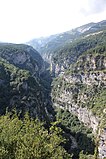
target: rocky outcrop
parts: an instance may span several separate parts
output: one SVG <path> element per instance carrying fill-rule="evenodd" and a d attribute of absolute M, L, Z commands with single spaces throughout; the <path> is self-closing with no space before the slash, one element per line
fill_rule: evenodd
<path fill-rule="evenodd" d="M 0 57 L 2 57 L 2 58 L 7 60 L 10 63 L 22 69 L 25 69 L 29 71 L 34 75 L 35 75 L 39 76 L 43 71 L 44 73 L 45 67 L 45 66 L 44 62 L 42 58 L 36 50 L 35 50 L 30 46 L 29 46 L 22 44 L 7 44 L 3 45 L 0 45 Z"/>
<path fill-rule="evenodd" d="M 98 146 L 99 158 L 104 159 L 106 156 L 106 128 L 105 128 L 101 130 L 100 129 L 99 136 L 99 141 Z"/>
<path fill-rule="evenodd" d="M 98 70 L 102 70 L 106 68 L 106 57 L 103 53 L 103 56 L 102 54 L 100 55 L 95 53 L 95 55 L 89 54 L 85 56 L 80 57 L 77 62 L 77 58 L 79 57 L 76 57 L 80 55 L 75 56 L 77 55 L 76 54 L 81 54 L 79 50 L 79 53 L 76 53 L 76 51 L 73 52 L 75 52 L 74 54 L 76 55 L 72 56 L 70 52 L 70 57 L 67 57 L 63 59 L 59 61 L 56 61 L 56 58 L 57 58 L 59 57 L 57 57 L 51 58 L 50 69 L 51 73 L 55 76 L 57 77 L 59 75 L 64 74 L 64 73 L 68 68 L 69 70 L 70 64 L 74 64 L 76 61 L 76 65 L 74 69 L 79 72 L 80 71 L 89 71 Z M 85 50 L 87 49 L 86 47 Z M 61 56 L 60 58 L 61 59 Z"/>
<path fill-rule="evenodd" d="M 99 124 L 99 120 L 98 117 L 94 116 L 93 113 L 86 108 L 79 107 L 79 106 L 73 103 L 74 104 L 70 104 L 71 102 L 70 103 L 70 98 L 66 100 L 69 100 L 67 101 L 63 98 L 63 100 L 59 101 L 58 99 L 58 103 L 60 104 L 54 103 L 55 108 L 56 107 L 60 107 L 62 109 L 66 109 L 70 111 L 68 112 L 70 112 L 78 117 L 78 119 L 84 123 L 85 125 L 86 126 L 90 128 L 92 128 L 92 129 L 95 135 L 97 132 Z M 67 102 L 67 104 L 65 103 Z M 63 106 L 64 105 L 66 106 Z"/>
<path fill-rule="evenodd" d="M 51 62 L 50 66 L 50 70 L 53 76 L 57 76 L 61 73 L 62 74 L 64 74 L 65 68 L 63 65 L 62 63 L 62 65 L 58 64 L 55 64 Z"/>

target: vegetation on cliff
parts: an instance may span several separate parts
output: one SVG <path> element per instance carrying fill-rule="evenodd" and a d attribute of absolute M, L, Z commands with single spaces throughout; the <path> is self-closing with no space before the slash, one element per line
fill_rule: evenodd
<path fill-rule="evenodd" d="M 47 114 L 51 114 L 51 110 L 52 112 L 53 110 L 49 102 L 48 93 L 47 89 L 45 85 L 43 85 L 45 79 L 43 79 L 43 74 L 41 78 L 41 76 L 43 69 L 44 62 L 40 55 L 31 47 L 25 45 L 7 44 L 0 44 L 0 95 L 0 114 L 5 114 L 6 110 L 10 111 L 14 108 L 16 108 L 18 112 L 21 111 L 21 115 L 25 115 L 23 114 L 28 111 L 33 118 L 37 117 L 43 120 L 47 119 L 48 121 L 49 115 Z"/>

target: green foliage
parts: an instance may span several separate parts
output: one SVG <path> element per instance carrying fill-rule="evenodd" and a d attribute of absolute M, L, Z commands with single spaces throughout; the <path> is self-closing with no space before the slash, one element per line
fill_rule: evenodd
<path fill-rule="evenodd" d="M 5 60 L 1 58 L 0 59 L 0 99 L 0 114 L 5 114 L 8 105 L 8 110 L 10 111 L 15 107 L 19 113 L 20 110 L 21 112 L 22 117 L 26 111 L 29 111 L 31 116 L 36 117 L 36 116 L 41 119 L 48 120 L 48 119 L 47 115 L 45 111 L 44 102 L 46 99 L 46 97 L 47 93 L 44 93 L 45 91 L 43 87 L 40 83 L 37 77 L 33 77 L 29 71 L 22 69 L 21 69 L 17 67 Z"/>
<path fill-rule="evenodd" d="M 81 151 L 79 155 L 79 159 L 95 159 L 94 156 L 90 155 L 87 155 L 82 152 L 84 151 Z"/>
<path fill-rule="evenodd" d="M 83 123 L 78 120 L 78 117 L 72 114 L 67 110 L 57 109 L 57 115 L 56 113 L 57 120 L 60 120 L 62 124 L 62 125 L 66 126 L 66 128 L 71 130 L 71 132 L 76 133 L 80 132 L 87 133 L 91 133 L 92 131 L 91 130 L 86 128 Z"/>
<path fill-rule="evenodd" d="M 77 158 L 81 150 L 82 151 L 83 149 L 84 154 L 89 154 L 93 155 L 94 153 L 95 146 L 94 139 L 92 132 L 92 129 L 85 127 L 83 123 L 79 121 L 77 117 L 69 112 L 68 110 L 57 109 L 57 115 L 56 113 L 57 120 L 60 120 L 61 122 L 61 127 L 64 131 L 65 132 L 69 134 L 73 135 L 76 140 L 78 145 L 77 150 L 73 151 L 74 156 L 76 156 L 76 158 Z M 66 144 L 67 149 L 71 147 L 67 147 L 68 144 Z"/>
<path fill-rule="evenodd" d="M 102 114 L 105 114 L 104 109 L 106 109 L 106 89 L 104 88 L 105 89 L 102 88 L 98 91 L 100 92 L 96 92 L 98 93 L 94 96 L 93 97 L 92 102 L 88 104 L 91 104 L 92 109 L 93 113 L 97 115 L 99 117 L 101 117 Z"/>
<path fill-rule="evenodd" d="M 22 44 L 15 44 L 1 43 L 0 46 L 0 57 L 2 57 L 2 58 L 7 60 L 9 63 L 13 64 L 21 69 L 24 69 L 30 71 L 30 72 L 35 74 L 39 74 L 39 72 L 43 65 L 43 60 L 42 58 L 36 50 L 35 50 L 30 46 Z"/>
<path fill-rule="evenodd" d="M 101 32 L 102 33 L 92 35 L 92 34 L 88 36 L 84 36 L 80 37 L 76 40 L 74 40 L 74 41 L 70 43 L 70 42 L 63 45 L 63 47 L 57 49 L 53 55 L 53 61 L 56 65 L 57 63 L 61 65 L 61 64 L 64 65 L 64 61 L 66 63 L 65 67 L 68 68 L 69 68 L 70 64 L 72 64 L 76 62 L 78 58 L 82 55 L 87 51 L 92 50 L 90 49 L 97 48 L 93 51 L 98 52 L 102 52 L 106 50 L 106 46 L 105 48 L 106 42 L 106 31 L 105 31 Z M 98 47 L 101 47 L 102 45 L 102 49 Z"/>
<path fill-rule="evenodd" d="M 38 120 L 29 119 L 29 118 L 28 114 L 26 114 L 23 120 L 18 119 L 17 115 L 15 114 L 7 114 L 5 115 L 0 117 L 0 158 L 3 159 L 57 159 L 71 159 L 71 157 L 65 150 L 61 145 L 61 144 L 65 142 L 65 139 L 63 139 L 62 135 L 62 131 L 59 127 L 55 126 L 58 124 L 54 123 L 53 123 L 51 127 L 47 130 L 44 128 L 43 123 L 42 123 Z"/>
<path fill-rule="evenodd" d="M 22 70 L 18 68 L 11 64 L 10 64 L 5 60 L 1 58 L 0 59 L 0 82 L 1 80 L 0 87 L 0 114 L 5 113 L 5 111 L 7 104 L 9 107 L 9 100 L 14 96 L 12 95 L 16 95 L 20 94 L 20 91 L 24 90 L 22 89 L 22 85 L 27 81 L 30 75 L 30 73 L 28 71 Z"/>

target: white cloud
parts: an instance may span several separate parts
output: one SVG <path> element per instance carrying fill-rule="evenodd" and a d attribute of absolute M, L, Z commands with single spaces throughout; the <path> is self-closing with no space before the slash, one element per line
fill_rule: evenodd
<path fill-rule="evenodd" d="M 36 37 L 49 35 L 52 34 L 69 30 L 77 26 L 93 21 L 98 21 L 104 19 L 106 14 L 105 11 L 106 5 L 103 5 L 105 0 L 101 0 L 99 4 L 100 0 L 79 0 L 81 1 L 75 0 L 24 0 L 0 0 L 0 41 L 15 42 L 24 42 Z M 100 4 L 101 4 L 100 11 L 99 10 L 98 4 L 100 7 Z"/>
<path fill-rule="evenodd" d="M 83 6 L 82 9 L 84 12 L 83 13 L 87 15 L 89 15 L 97 13 L 97 14 L 102 12 L 105 11 L 106 7 L 106 0 L 87 0 L 87 7 L 84 8 Z"/>

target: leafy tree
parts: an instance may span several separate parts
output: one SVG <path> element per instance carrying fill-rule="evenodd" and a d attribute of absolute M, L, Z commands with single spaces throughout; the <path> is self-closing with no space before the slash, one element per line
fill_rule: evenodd
<path fill-rule="evenodd" d="M 52 124 L 49 130 L 45 129 L 42 123 L 38 120 L 37 119 L 35 120 L 29 118 L 28 114 L 26 114 L 23 120 L 20 120 L 17 116 L 16 114 L 12 115 L 11 114 L 7 114 L 5 115 L 0 117 L 0 159 L 71 159 L 71 155 L 66 152 L 62 145 L 65 141 L 65 140 L 62 136 L 62 130 L 58 127 L 56 122 Z"/>

